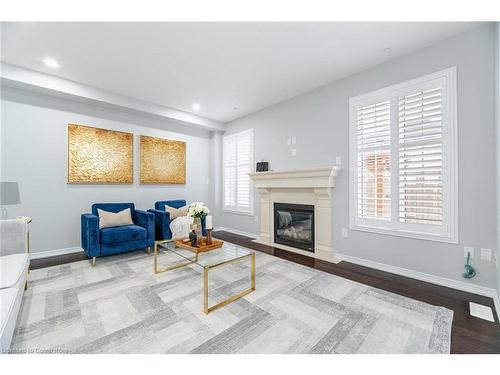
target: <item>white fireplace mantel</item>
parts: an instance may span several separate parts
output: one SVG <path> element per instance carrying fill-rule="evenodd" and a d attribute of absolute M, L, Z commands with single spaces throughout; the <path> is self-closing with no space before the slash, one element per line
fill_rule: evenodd
<path fill-rule="evenodd" d="M 257 242 L 285 249 L 317 258 L 333 261 L 333 229 L 332 225 L 333 215 L 332 193 L 335 186 L 335 179 L 341 167 L 331 166 L 329 167 L 302 170 L 257 172 L 249 174 L 260 195 L 260 233 Z M 315 252 L 313 253 L 280 244 L 274 242 L 274 202 L 314 205 L 315 209 Z"/>
<path fill-rule="evenodd" d="M 335 185 L 335 179 L 340 169 L 339 167 L 334 166 L 330 167 L 326 167 L 313 169 L 285 171 L 273 171 L 249 173 L 249 176 L 253 179 L 255 188 L 333 188 Z"/>

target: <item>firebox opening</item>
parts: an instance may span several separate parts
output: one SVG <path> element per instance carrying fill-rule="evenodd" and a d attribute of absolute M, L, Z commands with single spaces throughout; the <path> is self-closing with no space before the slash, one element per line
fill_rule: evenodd
<path fill-rule="evenodd" d="M 307 205 L 283 203 L 274 203 L 274 242 L 304 250 L 314 252 L 314 205 Z"/>

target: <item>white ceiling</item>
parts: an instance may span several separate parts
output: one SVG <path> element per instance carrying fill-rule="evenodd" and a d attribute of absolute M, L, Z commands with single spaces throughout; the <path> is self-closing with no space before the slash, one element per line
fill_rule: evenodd
<path fill-rule="evenodd" d="M 3 23 L 1 58 L 4 62 L 68 79 L 139 99 L 193 113 L 215 120 L 227 122 L 339 79 L 476 27 L 478 23 L 115 23 Z M 57 69 L 47 68 L 42 60 L 48 57 L 56 59 L 60 65 Z M 198 112 L 191 109 L 194 101 L 203 107 Z M 383 53 L 386 47 L 392 48 L 390 54 Z"/>

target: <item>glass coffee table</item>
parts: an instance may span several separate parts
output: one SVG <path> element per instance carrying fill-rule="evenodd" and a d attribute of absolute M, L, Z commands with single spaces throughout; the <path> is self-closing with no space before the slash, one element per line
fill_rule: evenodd
<path fill-rule="evenodd" d="M 154 254 L 154 274 L 161 273 L 191 265 L 197 265 L 203 269 L 203 312 L 207 314 L 219 308 L 229 304 L 255 290 L 255 253 L 251 251 L 232 244 L 225 243 L 221 248 L 199 253 L 189 250 L 177 247 L 174 240 L 164 240 L 160 241 L 155 241 Z M 233 295 L 221 302 L 209 307 L 208 302 L 208 278 L 209 270 L 223 266 L 233 262 L 245 260 L 250 259 L 251 268 L 250 271 L 250 288 Z M 159 256 L 161 253 L 168 254 L 173 254 L 179 258 L 183 262 L 164 268 L 158 268 Z"/>

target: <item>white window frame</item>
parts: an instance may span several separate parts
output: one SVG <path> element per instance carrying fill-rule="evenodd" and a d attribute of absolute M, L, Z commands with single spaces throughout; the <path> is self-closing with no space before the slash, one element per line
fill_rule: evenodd
<path fill-rule="evenodd" d="M 447 69 L 355 97 L 349 98 L 349 169 L 349 217 L 350 229 L 375 233 L 442 242 L 458 243 L 458 163 L 457 150 L 458 146 L 457 127 L 457 101 L 456 66 Z M 397 210 L 399 195 L 398 184 L 399 166 L 397 162 L 399 154 L 398 132 L 392 128 L 397 126 L 397 106 L 394 99 L 396 99 L 409 91 L 416 90 L 438 80 L 442 80 L 443 124 L 442 145 L 443 155 L 443 225 L 435 229 L 431 225 L 419 224 L 399 224 Z M 358 218 L 357 203 L 357 152 L 357 128 L 356 113 L 357 107 L 376 103 L 384 100 L 391 100 L 391 143 L 390 147 L 391 157 L 391 222 Z"/>
<path fill-rule="evenodd" d="M 250 216 L 254 216 L 254 188 L 252 179 L 250 177 L 249 196 L 249 209 L 245 209 L 234 206 L 226 206 L 225 201 L 225 190 L 226 186 L 225 181 L 225 154 L 224 156 L 225 143 L 229 140 L 237 139 L 242 137 L 249 136 L 250 142 L 250 162 L 249 160 L 250 165 L 249 170 L 250 174 L 253 170 L 254 160 L 254 133 L 253 128 L 242 131 L 235 133 L 228 134 L 223 136 L 222 143 L 222 173 L 223 185 L 222 194 L 223 212 L 229 213 Z M 235 189 L 236 200 L 237 196 L 237 183 Z"/>

